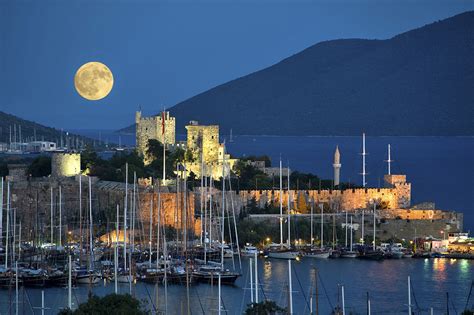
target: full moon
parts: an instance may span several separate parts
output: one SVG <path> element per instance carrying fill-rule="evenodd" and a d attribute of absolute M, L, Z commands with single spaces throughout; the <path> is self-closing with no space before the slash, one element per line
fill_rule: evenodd
<path fill-rule="evenodd" d="M 99 100 L 107 96 L 112 89 L 114 81 L 112 73 L 107 66 L 99 62 L 88 62 L 80 67 L 75 74 L 74 81 L 75 87 L 78 93 L 84 98 L 88 100 Z"/>

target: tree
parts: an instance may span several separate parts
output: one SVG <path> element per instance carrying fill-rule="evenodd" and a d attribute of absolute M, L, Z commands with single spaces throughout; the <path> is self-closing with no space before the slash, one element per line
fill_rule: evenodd
<path fill-rule="evenodd" d="M 27 174 L 32 176 L 33 177 L 42 177 L 47 176 L 51 174 L 51 158 L 48 156 L 40 156 L 35 159 L 32 162 L 29 166 L 27 170 Z"/>
<path fill-rule="evenodd" d="M 262 302 L 249 304 L 248 307 L 245 312 L 246 315 L 264 315 L 283 314 L 287 314 L 287 311 L 283 308 L 279 307 L 274 301 L 272 301 L 267 300 Z"/>
<path fill-rule="evenodd" d="M 141 315 L 147 313 L 141 309 L 139 300 L 138 300 L 127 294 L 123 295 L 112 294 L 102 297 L 92 296 L 87 302 L 79 305 L 79 308 L 74 311 L 68 309 L 62 311 L 58 314 L 62 315 L 71 314 L 75 315 L 98 314 L 104 314 L 129 315 L 127 314 L 136 315 Z"/>
<path fill-rule="evenodd" d="M 4 177 L 8 175 L 9 172 L 8 169 L 7 163 L 3 161 L 0 161 L 0 177 Z"/>

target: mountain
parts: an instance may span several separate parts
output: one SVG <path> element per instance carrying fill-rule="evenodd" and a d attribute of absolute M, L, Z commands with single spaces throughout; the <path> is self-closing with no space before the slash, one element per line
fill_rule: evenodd
<path fill-rule="evenodd" d="M 28 141 L 32 141 L 36 138 L 37 141 L 52 141 L 60 144 L 61 139 L 62 137 L 65 145 L 67 136 L 69 141 L 75 141 L 77 139 L 85 143 L 93 143 L 93 139 L 69 133 L 67 134 L 63 131 L 41 125 L 35 122 L 29 121 L 0 111 L 0 142 L 10 143 L 10 127 L 11 131 L 12 141 L 14 141 L 14 131 L 16 127 L 17 141 L 20 142 L 20 125 L 21 127 L 21 138 L 23 142 Z"/>
<path fill-rule="evenodd" d="M 191 120 L 197 120 L 203 124 L 220 124 L 222 133 L 228 133 L 232 127 L 234 134 L 301 135 L 357 135 L 364 131 L 372 135 L 474 135 L 474 10 L 400 34 L 387 40 L 348 39 L 327 41 L 316 44 L 272 66 L 218 86 L 175 105 L 169 110 L 176 117 L 178 132 L 184 132 L 183 127 Z"/>

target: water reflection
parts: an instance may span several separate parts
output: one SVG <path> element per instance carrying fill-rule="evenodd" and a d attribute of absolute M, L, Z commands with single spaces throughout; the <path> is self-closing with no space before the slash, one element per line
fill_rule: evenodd
<path fill-rule="evenodd" d="M 446 272 L 447 260 L 442 258 L 434 258 L 433 261 L 433 269 L 435 272 L 433 275 L 436 280 L 441 281 L 445 281 L 446 279 Z"/>

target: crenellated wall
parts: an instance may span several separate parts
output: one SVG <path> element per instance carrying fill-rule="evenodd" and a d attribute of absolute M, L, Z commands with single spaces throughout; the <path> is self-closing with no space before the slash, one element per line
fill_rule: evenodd
<path fill-rule="evenodd" d="M 297 209 L 299 204 L 305 204 L 309 205 L 314 199 L 315 204 L 322 203 L 326 203 L 339 210 L 353 210 L 367 208 L 375 201 L 379 204 L 384 204 L 388 209 L 409 208 L 411 200 L 411 184 L 407 183 L 401 183 L 392 188 L 363 188 L 339 190 L 309 190 L 305 191 L 289 190 L 291 191 L 283 190 L 282 195 L 283 205 L 286 207 L 288 200 L 288 196 L 290 196 L 291 207 L 304 213 L 304 209 Z M 267 204 L 280 204 L 280 190 L 250 190 L 248 191 L 241 191 L 237 194 L 244 204 L 248 204 L 253 198 L 257 202 L 258 206 L 262 208 Z M 303 198 L 304 202 L 298 201 Z"/>

